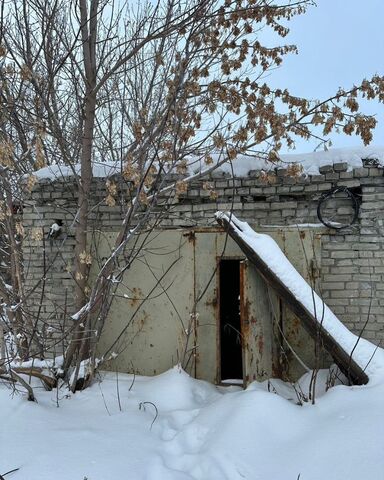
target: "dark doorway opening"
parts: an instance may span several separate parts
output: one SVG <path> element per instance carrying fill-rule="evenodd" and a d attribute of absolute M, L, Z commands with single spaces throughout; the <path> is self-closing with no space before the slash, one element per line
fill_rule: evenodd
<path fill-rule="evenodd" d="M 240 260 L 229 260 L 225 259 L 220 261 L 219 276 L 220 274 L 220 351 L 221 361 L 220 366 L 221 376 L 221 380 L 243 380 L 243 374 L 241 331 L 240 314 Z"/>

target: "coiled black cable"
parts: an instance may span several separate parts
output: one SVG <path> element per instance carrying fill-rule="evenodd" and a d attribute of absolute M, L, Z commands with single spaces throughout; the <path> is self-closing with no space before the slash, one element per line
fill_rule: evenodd
<path fill-rule="evenodd" d="M 336 187 L 322 194 L 319 200 L 317 208 L 317 214 L 318 218 L 326 227 L 339 230 L 350 226 L 355 223 L 358 217 L 360 205 L 360 202 L 356 195 L 347 187 L 339 186 L 341 187 Z M 345 193 L 347 198 L 350 199 L 352 205 L 353 213 L 348 223 L 340 222 L 336 222 L 329 218 L 324 218 L 322 211 L 327 202 L 331 199 L 338 199 L 334 196 L 339 193 Z"/>

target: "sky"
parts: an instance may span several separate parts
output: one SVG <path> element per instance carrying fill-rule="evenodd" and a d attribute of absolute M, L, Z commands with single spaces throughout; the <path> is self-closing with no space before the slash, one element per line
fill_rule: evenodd
<path fill-rule="evenodd" d="M 289 24 L 291 31 L 285 42 L 297 44 L 300 54 L 286 56 L 281 68 L 271 74 L 270 82 L 275 86 L 285 86 L 295 95 L 321 99 L 332 95 L 340 87 L 346 88 L 376 73 L 384 75 L 384 31 L 382 24 L 384 17 L 384 0 L 317 0 L 317 6 L 309 8 L 306 14 L 294 18 Z M 371 145 L 384 146 L 384 105 L 373 101 L 361 103 L 362 112 L 375 115 L 379 122 Z M 350 147 L 364 145 L 358 137 L 333 134 L 330 138 L 334 147 Z M 318 145 L 318 141 L 307 142 L 298 140 L 295 153 L 303 153 L 313 151 Z"/>

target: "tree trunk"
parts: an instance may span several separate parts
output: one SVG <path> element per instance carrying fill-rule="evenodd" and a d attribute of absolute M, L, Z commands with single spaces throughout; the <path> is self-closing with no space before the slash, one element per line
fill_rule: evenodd
<path fill-rule="evenodd" d="M 83 56 L 86 85 L 83 112 L 83 119 L 81 157 L 81 166 L 79 182 L 78 217 L 76 227 L 76 244 L 75 251 L 74 272 L 76 283 L 75 299 L 76 309 L 80 310 L 87 302 L 86 288 L 88 283 L 89 267 L 86 259 L 88 244 L 87 240 L 90 190 L 92 181 L 92 152 L 94 133 L 97 97 L 95 93 L 96 81 L 96 49 L 98 0 L 92 0 L 90 6 L 90 12 L 88 17 L 87 0 L 80 0 L 79 4 L 81 20 L 81 31 L 83 46 Z M 87 349 L 83 343 L 87 341 L 85 333 L 88 326 L 82 321 L 76 328 L 67 351 L 64 366 L 67 370 L 72 363 L 75 354 L 78 353 L 77 364 L 77 372 L 81 359 L 79 355 L 87 357 Z M 90 321 L 88 315 L 86 324 Z"/>

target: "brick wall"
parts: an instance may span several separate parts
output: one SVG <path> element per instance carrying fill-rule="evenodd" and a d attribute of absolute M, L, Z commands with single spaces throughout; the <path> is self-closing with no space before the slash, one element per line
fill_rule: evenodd
<path fill-rule="evenodd" d="M 233 210 L 234 214 L 255 227 L 276 225 L 283 226 L 298 224 L 318 224 L 317 207 L 321 194 L 336 186 L 345 186 L 353 189 L 362 201 L 357 223 L 344 230 L 322 229 L 321 287 L 322 295 L 326 302 L 353 332 L 359 333 L 369 316 L 363 337 L 377 342 L 384 340 L 384 212 L 384 186 L 383 169 L 375 167 L 364 167 L 349 171 L 346 162 L 331 166 L 321 167 L 319 175 L 290 177 L 284 169 L 278 169 L 267 178 L 257 171 L 251 171 L 247 177 L 233 179 L 218 171 L 208 179 L 193 182 L 186 193 L 171 201 L 167 198 L 160 198 L 158 207 L 154 209 L 153 216 L 162 212 L 161 228 L 185 228 L 215 226 L 214 213 L 218 210 Z M 26 236 L 24 243 L 25 274 L 27 289 L 34 291 L 29 295 L 30 308 L 37 313 L 42 299 L 41 316 L 59 329 L 66 312 L 73 312 L 74 282 L 71 269 L 75 244 L 74 231 L 77 203 L 77 187 L 74 180 L 69 177 L 57 181 L 41 180 L 25 200 L 24 221 Z M 106 191 L 105 179 L 95 179 L 93 183 L 91 225 L 103 231 L 113 231 L 119 229 L 124 208 L 123 204 L 129 195 L 129 188 L 115 176 L 114 181 L 119 184 L 116 206 L 109 206 L 105 203 Z M 50 226 L 56 218 L 64 221 L 63 235 L 51 245 L 46 236 Z M 40 232 L 44 231 L 45 245 L 45 275 L 44 277 L 43 243 Z"/>

